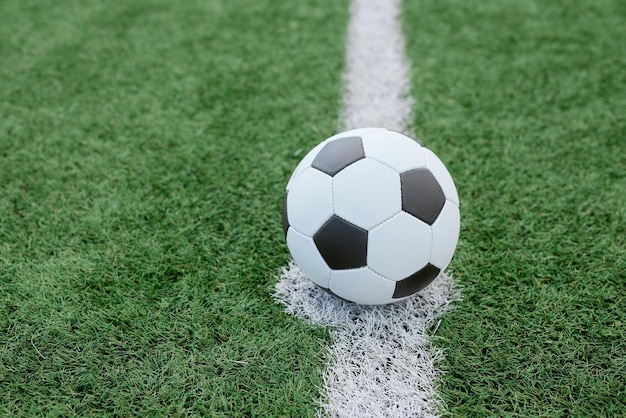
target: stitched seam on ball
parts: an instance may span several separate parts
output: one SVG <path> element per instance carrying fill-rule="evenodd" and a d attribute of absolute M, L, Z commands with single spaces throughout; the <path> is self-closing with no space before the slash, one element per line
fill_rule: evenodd
<path fill-rule="evenodd" d="M 378 272 L 373 269 L 369 266 L 369 265 L 365 267 L 374 273 L 378 276 L 385 280 L 395 284 L 395 283 L 399 283 L 398 282 L 385 276 Z"/>
<path fill-rule="evenodd" d="M 372 231 L 374 229 L 379 227 L 388 222 L 398 215 L 403 212 L 402 208 L 400 208 L 400 210 L 396 212 L 392 215 L 386 218 L 382 221 L 379 223 L 368 229 L 368 232 Z"/>
<path fill-rule="evenodd" d="M 331 178 L 331 197 L 332 215 L 336 215 L 335 200 L 334 194 L 335 180 L 334 176 L 332 177 Z"/>
<path fill-rule="evenodd" d="M 335 183 L 335 179 L 333 175 L 331 178 L 331 198 L 332 214 L 326 222 L 328 222 L 333 218 L 331 217 L 336 216 L 335 203 L 334 191 Z M 329 291 L 331 288 L 331 284 L 333 280 L 333 269 L 328 266 L 328 264 L 325 260 L 326 265 L 329 267 L 328 281 L 327 283 Z M 318 250 L 316 245 L 316 248 L 319 254 L 319 248 Z M 327 139 L 325 142 L 329 142 Z"/>
<path fill-rule="evenodd" d="M 432 259 L 433 249 L 434 234 L 432 226 L 436 221 L 436 218 L 435 220 L 431 225 L 430 223 L 429 227 L 431 238 L 431 243 L 429 251 L 428 263 L 431 264 Z M 426 167 L 430 172 L 430 168 L 429 166 L 430 160 L 428 155 L 429 154 L 425 152 L 426 163 Z M 439 213 L 438 218 L 441 214 L 442 209 L 443 211 L 443 206 Z M 439 183 L 436 177 L 437 183 Z M 445 205 L 445 200 L 444 202 L 444 207 Z M 447 197 L 446 200 L 447 202 Z"/>
<path fill-rule="evenodd" d="M 370 156 L 366 155 L 365 158 L 365 159 L 369 159 L 378 163 L 390 169 L 399 175 L 402 173 L 399 173 L 397 169 L 391 166 L 387 163 L 375 157 Z"/>

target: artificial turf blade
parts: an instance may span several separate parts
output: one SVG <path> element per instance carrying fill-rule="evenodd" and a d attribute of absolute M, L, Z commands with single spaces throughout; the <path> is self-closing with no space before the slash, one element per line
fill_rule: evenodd
<path fill-rule="evenodd" d="M 327 334 L 285 315 L 270 297 L 275 278 L 288 256 L 279 220 L 285 182 L 298 159 L 297 149 L 308 148 L 335 131 L 340 100 L 347 9 L 345 2 L 190 1 L 179 4 L 160 0 L 116 1 L 4 2 L 0 6 L 0 339 L 0 415 L 22 416 L 107 415 L 130 416 L 302 416 L 313 415 Z"/>
<path fill-rule="evenodd" d="M 409 54 L 413 63 L 413 91 L 417 99 L 416 130 L 425 143 L 441 156 L 455 178 L 461 199 L 462 228 L 459 246 L 451 267 L 457 280 L 464 287 L 463 300 L 452 314 L 445 316 L 437 334 L 446 353 L 444 381 L 439 389 L 453 416 L 623 416 L 626 412 L 625 372 L 626 368 L 626 257 L 626 219 L 624 213 L 626 146 L 626 57 L 623 44 L 626 34 L 626 11 L 622 2 L 613 0 L 533 2 L 507 1 L 408 1 L 404 18 Z"/>

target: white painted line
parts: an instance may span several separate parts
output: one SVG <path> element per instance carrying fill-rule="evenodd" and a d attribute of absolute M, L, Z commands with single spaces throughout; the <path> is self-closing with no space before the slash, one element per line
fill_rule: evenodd
<path fill-rule="evenodd" d="M 329 350 L 329 364 L 323 375 L 324 386 L 321 395 L 319 416 L 342 417 L 350 418 L 357 417 L 436 417 L 446 409 L 436 390 L 436 384 L 439 373 L 435 366 L 442 357 L 442 351 L 433 347 L 429 330 L 437 328 L 441 315 L 449 309 L 452 302 L 459 299 L 459 292 L 450 276 L 443 274 L 416 296 L 391 305 L 365 306 L 343 301 L 321 290 L 307 278 L 295 264 L 291 263 L 283 269 L 280 279 L 276 286 L 275 298 L 286 306 L 286 312 L 330 328 L 333 343 Z"/>
<path fill-rule="evenodd" d="M 351 4 L 351 18 L 348 29 L 345 82 L 346 86 L 343 115 L 344 130 L 366 127 L 379 127 L 406 132 L 411 123 L 413 102 L 410 95 L 409 67 L 405 52 L 405 44 L 399 21 L 400 8 L 398 0 L 353 0 Z"/>
<path fill-rule="evenodd" d="M 361 306 L 343 301 L 321 290 L 308 280 L 297 266 L 292 263 L 284 268 L 276 288 L 275 298 L 286 306 L 286 312 L 325 326 L 329 326 L 333 343 L 329 350 L 329 364 L 323 376 L 324 383 L 320 401 L 320 416 L 347 417 L 437 417 L 445 408 L 436 391 L 436 384 L 439 373 L 435 367 L 442 353 L 432 346 L 429 330 L 436 330 L 441 316 L 460 295 L 451 277 L 444 273 L 416 296 L 395 304 L 379 306 Z M 413 104 L 410 94 L 409 69 L 399 17 L 401 0 L 352 0 L 350 21 L 348 30 L 347 65 L 345 76 L 346 89 L 342 114 L 343 123 L 342 130 L 364 127 L 382 127 L 409 133 Z"/>

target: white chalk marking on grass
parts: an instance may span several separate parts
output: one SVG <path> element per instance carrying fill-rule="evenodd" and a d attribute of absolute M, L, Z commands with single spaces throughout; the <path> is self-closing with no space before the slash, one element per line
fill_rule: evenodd
<path fill-rule="evenodd" d="M 276 286 L 276 299 L 286 306 L 286 312 L 330 328 L 333 345 L 328 348 L 330 363 L 323 375 L 324 386 L 320 402 L 320 416 L 353 418 L 382 417 L 436 417 L 443 411 L 444 405 L 435 389 L 438 376 L 436 365 L 443 353 L 432 346 L 428 330 L 437 327 L 439 319 L 453 301 L 459 299 L 459 292 L 450 276 L 442 274 L 430 285 L 413 297 L 394 304 L 374 306 L 359 305 L 343 301 L 323 291 L 307 278 L 295 264 L 291 263 L 283 269 L 280 279 Z"/>
<path fill-rule="evenodd" d="M 346 130 L 367 127 L 379 127 L 406 132 L 410 126 L 413 101 L 410 95 L 409 67 L 405 52 L 405 44 L 399 21 L 400 0 L 353 0 L 351 4 L 351 19 L 349 23 L 346 58 L 347 66 L 345 76 L 346 90 L 344 98 L 344 109 L 342 114 Z"/>
<path fill-rule="evenodd" d="M 324 386 L 320 402 L 320 415 L 343 417 L 436 417 L 443 409 L 443 404 L 436 391 L 437 371 L 436 364 L 443 354 L 430 343 L 429 329 L 436 329 L 441 316 L 460 295 L 451 277 L 443 273 L 430 285 L 416 296 L 395 304 L 378 306 L 361 306 L 343 301 L 321 290 L 309 280 L 295 264 L 291 263 L 284 268 L 275 289 L 275 299 L 286 306 L 286 312 L 329 327 L 334 344 L 329 349 L 329 365 L 323 376 Z M 409 67 L 404 51 L 405 45 L 399 22 L 399 0 L 353 0 L 351 6 L 351 18 L 348 31 L 347 67 L 345 76 L 346 88 L 342 117 L 344 130 L 362 127 L 382 127 L 405 132 L 409 130 L 413 103 L 410 97 Z"/>

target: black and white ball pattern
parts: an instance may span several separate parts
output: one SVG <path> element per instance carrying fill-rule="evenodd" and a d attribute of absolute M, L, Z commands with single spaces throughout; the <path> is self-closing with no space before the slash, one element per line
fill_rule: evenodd
<path fill-rule="evenodd" d="M 431 283 L 451 261 L 459 236 L 460 223 L 459 200 L 453 180 L 445 166 L 435 154 L 408 136 L 381 128 L 366 128 L 343 132 L 325 140 L 307 154 L 296 168 L 288 183 L 283 212 L 283 225 L 288 247 L 297 265 L 317 285 L 344 299 L 361 304 L 385 304 L 409 297 Z"/>

